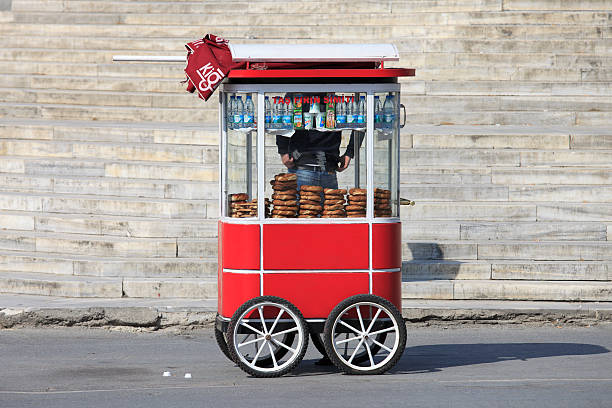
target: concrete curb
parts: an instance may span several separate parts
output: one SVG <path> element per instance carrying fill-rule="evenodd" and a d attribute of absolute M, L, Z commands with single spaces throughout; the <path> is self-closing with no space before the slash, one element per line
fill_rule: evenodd
<path fill-rule="evenodd" d="M 216 313 L 216 303 L 215 299 L 201 300 L 186 300 L 128 299 L 114 300 L 53 298 L 26 296 L 9 296 L 1 295 L 0 300 L 0 329 L 30 327 L 60 326 L 101 327 L 128 327 L 155 330 L 171 328 L 184 329 L 199 327 L 212 327 Z M 612 322 L 612 303 L 520 302 L 488 301 L 442 301 L 404 300 L 402 313 L 408 324 L 425 325 L 494 324 L 555 324 L 590 325 L 602 322 Z"/>

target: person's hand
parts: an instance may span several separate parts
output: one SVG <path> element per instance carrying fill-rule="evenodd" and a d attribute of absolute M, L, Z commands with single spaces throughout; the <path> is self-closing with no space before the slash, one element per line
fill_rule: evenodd
<path fill-rule="evenodd" d="M 294 168 L 295 166 L 294 160 L 293 157 L 288 154 L 284 154 L 280 156 L 283 164 L 284 165 L 289 169 Z"/>
<path fill-rule="evenodd" d="M 337 171 L 340 172 L 341 172 L 347 169 L 350 163 L 351 159 L 349 156 L 345 155 L 340 158 L 340 164 Z"/>

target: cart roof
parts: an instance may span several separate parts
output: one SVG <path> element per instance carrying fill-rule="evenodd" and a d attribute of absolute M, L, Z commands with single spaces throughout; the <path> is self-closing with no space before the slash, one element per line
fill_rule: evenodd
<path fill-rule="evenodd" d="M 235 44 L 229 43 L 233 61 L 268 62 L 355 62 L 378 61 L 399 61 L 399 52 L 393 44 Z"/>

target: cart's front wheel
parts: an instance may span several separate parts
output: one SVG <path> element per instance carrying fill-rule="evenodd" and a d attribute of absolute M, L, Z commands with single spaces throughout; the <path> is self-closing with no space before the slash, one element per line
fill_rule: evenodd
<path fill-rule="evenodd" d="M 300 362 L 304 356 L 308 343 L 308 329 L 305 321 L 299 310 L 289 302 L 278 297 L 265 296 L 252 299 L 241 306 L 235 313 L 230 321 L 227 331 L 228 348 L 233 361 L 246 372 L 257 377 L 275 377 L 283 375 L 294 369 Z"/>
<path fill-rule="evenodd" d="M 332 310 L 326 322 L 324 332 L 324 344 L 329 358 L 338 368 L 349 374 L 381 374 L 393 367 L 399 360 L 405 347 L 406 339 L 406 328 L 402 316 L 395 306 L 385 299 L 377 296 L 364 294 L 353 296 L 343 301 Z"/>

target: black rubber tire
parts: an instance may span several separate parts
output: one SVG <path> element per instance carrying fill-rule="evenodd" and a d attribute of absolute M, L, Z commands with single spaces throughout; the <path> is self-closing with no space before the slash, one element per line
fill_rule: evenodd
<path fill-rule="evenodd" d="M 215 330 L 215 338 L 218 346 L 222 352 L 229 360 L 233 362 L 234 361 L 230 355 L 225 335 L 223 332 L 215 327 L 214 332 Z"/>
<path fill-rule="evenodd" d="M 255 377 L 266 378 L 270 378 L 279 377 L 292 371 L 299 365 L 305 354 L 308 346 L 308 326 L 301 312 L 292 304 L 286 300 L 279 297 L 269 296 L 261 296 L 250 300 L 246 302 L 237 309 L 231 319 L 227 329 L 227 341 L 228 349 L 233 361 L 245 372 Z M 267 303 L 268 304 L 277 304 L 283 306 L 294 314 L 297 320 L 298 327 L 302 332 L 303 343 L 294 360 L 287 366 L 275 371 L 259 371 L 244 363 L 240 358 L 234 344 L 234 338 L 233 334 L 242 315 L 254 306 Z"/>
<path fill-rule="evenodd" d="M 405 323 L 401 314 L 393 304 L 387 300 L 378 296 L 366 294 L 360 294 L 348 298 L 341 302 L 335 307 L 327 318 L 324 330 L 323 337 L 326 352 L 329 358 L 336 367 L 347 374 L 360 375 L 371 375 L 382 374 L 395 366 L 401 357 L 405 348 L 407 336 Z M 349 366 L 336 354 L 332 342 L 333 330 L 335 322 L 346 309 L 352 305 L 361 302 L 369 302 L 383 307 L 387 310 L 390 317 L 394 319 L 398 329 L 399 343 L 394 355 L 383 365 L 377 368 L 369 370 L 359 370 Z"/>

